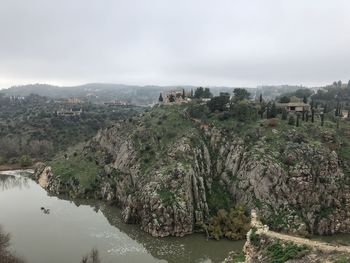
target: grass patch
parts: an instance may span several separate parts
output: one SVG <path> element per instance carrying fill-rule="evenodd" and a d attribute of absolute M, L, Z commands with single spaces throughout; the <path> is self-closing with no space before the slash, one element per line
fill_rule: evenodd
<path fill-rule="evenodd" d="M 52 160 L 49 164 L 51 166 L 54 176 L 60 176 L 61 180 L 65 182 L 73 178 L 77 179 L 81 185 L 87 188 L 93 186 L 95 180 L 102 171 L 100 167 L 96 164 L 94 160 L 88 160 L 81 156 L 72 156 L 67 159 L 64 158 Z"/>

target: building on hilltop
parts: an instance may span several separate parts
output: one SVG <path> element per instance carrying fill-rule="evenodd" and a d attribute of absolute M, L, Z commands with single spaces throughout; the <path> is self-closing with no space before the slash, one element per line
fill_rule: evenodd
<path fill-rule="evenodd" d="M 279 108 L 283 108 L 287 110 L 287 112 L 297 112 L 310 111 L 311 107 L 310 105 L 302 102 L 291 102 L 287 103 L 278 103 L 275 105 Z"/>
<path fill-rule="evenodd" d="M 67 99 L 67 103 L 72 104 L 79 104 L 83 102 L 78 98 L 76 97 L 72 97 Z"/>
<path fill-rule="evenodd" d="M 184 89 L 180 90 L 175 90 L 166 92 L 164 97 L 163 98 L 163 102 L 166 103 L 180 103 L 187 102 L 188 98 L 186 93 L 185 93 Z"/>

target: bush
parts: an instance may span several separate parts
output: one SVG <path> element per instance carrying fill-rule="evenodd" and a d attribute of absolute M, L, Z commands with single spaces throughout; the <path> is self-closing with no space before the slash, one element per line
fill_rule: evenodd
<path fill-rule="evenodd" d="M 217 213 L 218 214 L 211 219 L 208 226 L 208 231 L 211 237 L 217 240 L 221 238 L 225 238 L 233 240 L 237 240 L 244 239 L 247 232 L 250 226 L 250 219 L 245 213 L 244 207 L 240 205 L 236 205 L 236 206 L 228 211 L 221 208 Z"/>
<path fill-rule="evenodd" d="M 266 249 L 271 262 L 285 262 L 289 260 L 289 259 L 293 259 L 296 258 L 304 252 L 309 250 L 309 248 L 305 245 L 298 245 L 291 242 L 282 243 L 278 240 L 277 240 L 268 245 Z"/>
<path fill-rule="evenodd" d="M 208 100 L 207 105 L 211 112 L 220 111 L 222 112 L 223 111 L 227 108 L 227 105 L 229 101 L 229 97 L 227 96 L 216 96 L 218 97 L 213 97 L 209 102 Z"/>
<path fill-rule="evenodd" d="M 21 166 L 22 167 L 26 167 L 31 165 L 32 163 L 32 162 L 31 158 L 27 155 L 22 155 L 20 158 L 19 162 Z"/>
<path fill-rule="evenodd" d="M 231 116 L 230 112 L 225 111 L 219 114 L 218 113 L 218 118 L 221 122 L 222 121 L 229 119 Z"/>
<path fill-rule="evenodd" d="M 2 165 L 6 163 L 6 158 L 5 157 L 0 155 L 0 165 Z"/>
<path fill-rule="evenodd" d="M 250 235 L 250 241 L 253 245 L 253 246 L 257 247 L 260 246 L 260 239 L 261 241 L 260 235 L 256 233 L 257 229 L 255 228 L 256 227 L 252 228 L 252 231 Z"/>
<path fill-rule="evenodd" d="M 248 121 L 256 119 L 257 115 L 257 110 L 250 102 L 246 101 L 241 101 L 237 103 L 234 103 L 231 107 L 232 114 L 240 121 Z"/>

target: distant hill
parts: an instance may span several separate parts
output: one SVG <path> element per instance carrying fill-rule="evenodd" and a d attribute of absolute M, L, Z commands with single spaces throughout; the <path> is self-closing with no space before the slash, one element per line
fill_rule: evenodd
<path fill-rule="evenodd" d="M 117 84 L 92 83 L 78 86 L 67 86 L 63 87 L 44 84 L 34 84 L 19 86 L 15 86 L 0 91 L 1 93 L 5 93 L 6 96 L 27 96 L 32 93 L 53 98 L 66 98 L 73 97 L 86 98 L 86 100 L 97 102 L 99 101 L 120 100 L 124 100 L 137 105 L 148 105 L 157 101 L 160 93 L 169 90 L 183 88 L 187 91 L 194 90 L 198 87 L 194 86 L 152 86 L 154 85 L 144 86 L 129 85 Z M 220 91 L 232 92 L 234 88 L 232 87 L 209 87 L 214 95 L 218 95 Z M 255 89 L 250 89 L 253 94 Z"/>
<path fill-rule="evenodd" d="M 92 102 L 96 102 L 116 100 L 123 100 L 136 105 L 148 105 L 157 102 L 160 93 L 168 90 L 177 89 L 185 89 L 186 91 L 195 90 L 197 86 L 186 85 L 182 86 L 158 86 L 154 85 L 142 86 L 118 84 L 96 83 L 92 83 L 88 84 L 75 86 L 58 86 L 43 84 L 33 84 L 18 86 L 14 86 L 0 91 L 0 93 L 5 93 L 5 96 L 27 96 L 33 93 L 43 96 L 59 99 L 60 98 L 79 97 Z M 275 86 L 259 86 L 256 88 L 252 88 L 244 87 L 251 93 L 253 98 L 254 98 L 262 93 L 265 99 L 273 99 L 285 93 L 294 91 L 301 88 L 301 86 L 291 85 L 277 85 Z M 231 93 L 235 87 L 216 86 L 214 87 L 209 87 L 214 96 L 217 95 L 221 92 L 227 92 Z"/>

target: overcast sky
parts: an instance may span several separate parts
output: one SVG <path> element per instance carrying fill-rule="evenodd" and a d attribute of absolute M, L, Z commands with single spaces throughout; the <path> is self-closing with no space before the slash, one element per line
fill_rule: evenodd
<path fill-rule="evenodd" d="M 109 83 L 175 85 L 186 84 L 201 85 L 254 86 L 264 84 L 292 84 L 319 85 L 332 82 L 340 79 L 346 82 L 350 79 L 350 1 L 344 0 L 170 0 L 0 0 L 0 88 L 29 83 L 46 83 L 62 85 L 71 85 L 92 82 L 105 82 Z"/>

